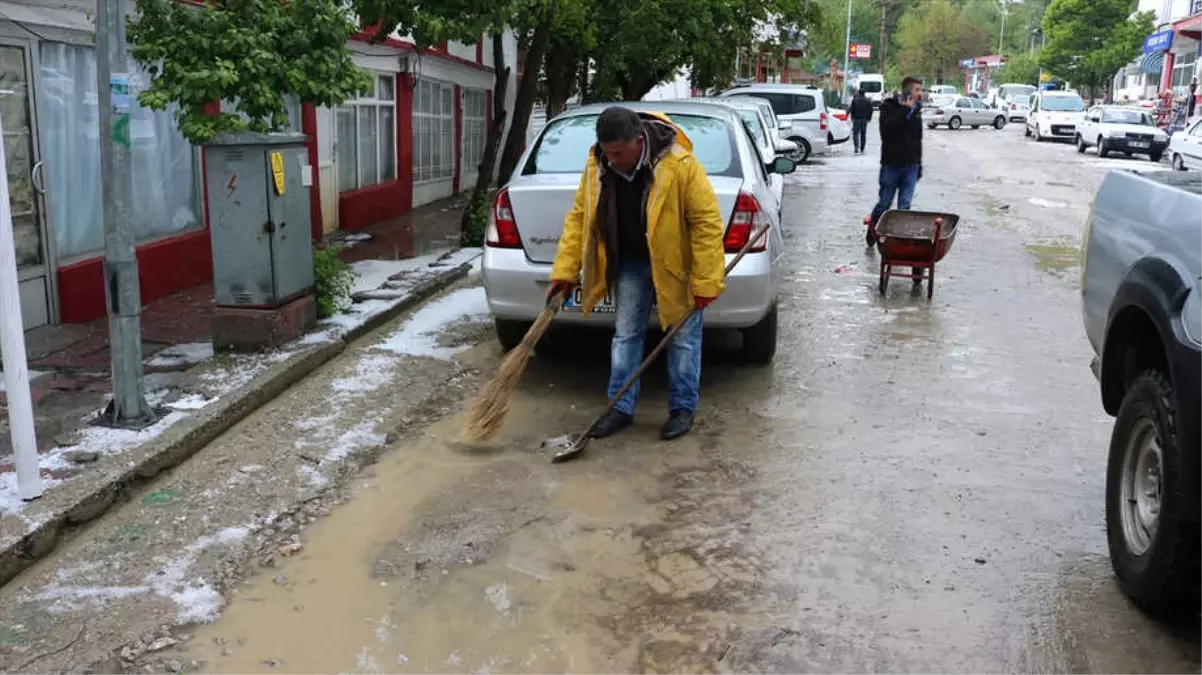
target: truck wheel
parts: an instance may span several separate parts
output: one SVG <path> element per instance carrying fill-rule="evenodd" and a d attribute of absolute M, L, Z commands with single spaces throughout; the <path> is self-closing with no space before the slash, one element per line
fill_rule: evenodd
<path fill-rule="evenodd" d="M 495 330 L 498 340 L 502 347 L 506 352 L 510 351 L 520 344 L 532 324 L 528 322 L 500 319 L 494 319 Z"/>
<path fill-rule="evenodd" d="M 1154 370 L 1144 372 L 1131 384 L 1124 397 L 1113 430 L 1107 467 L 1106 520 L 1110 559 L 1121 589 L 1134 603 L 1151 614 L 1165 618 L 1197 618 L 1199 610 L 1199 572 L 1200 554 L 1199 523 L 1189 521 L 1188 509 L 1198 485 L 1181 447 L 1174 390 L 1166 377 Z"/>
<path fill-rule="evenodd" d="M 743 330 L 743 336 L 742 355 L 747 362 L 756 365 L 768 365 L 773 359 L 777 349 L 778 310 L 775 304 L 761 321 L 749 328 Z"/>

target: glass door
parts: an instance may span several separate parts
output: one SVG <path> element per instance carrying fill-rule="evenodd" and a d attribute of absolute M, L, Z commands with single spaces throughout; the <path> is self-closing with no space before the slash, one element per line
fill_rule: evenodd
<path fill-rule="evenodd" d="M 45 228 L 42 166 L 37 131 L 33 67 L 33 44 L 28 41 L 2 39 L 0 43 L 0 121 L 3 127 L 3 140 L 6 159 L 23 322 L 27 330 L 50 322 L 54 319 L 53 258 Z"/>

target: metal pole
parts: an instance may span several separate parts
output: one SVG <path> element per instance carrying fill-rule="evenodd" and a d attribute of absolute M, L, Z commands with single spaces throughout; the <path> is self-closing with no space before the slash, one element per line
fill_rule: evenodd
<path fill-rule="evenodd" d="M 32 500 L 42 495 L 33 410 L 20 301 L 7 170 L 0 170 L 0 357 L 3 364 L 5 390 L 19 496 L 24 500 Z M 0 144 L 0 169 L 7 167 L 5 144 Z M 0 92 L 0 96 L 24 96 L 23 92 Z M 4 136 L 0 125 L 0 137 Z"/>
<path fill-rule="evenodd" d="M 131 193 L 132 171 L 130 152 L 130 87 L 126 53 L 126 25 L 125 0 L 98 0 L 96 20 L 97 32 L 97 74 L 103 209 L 105 237 L 104 281 L 108 304 L 113 396 L 100 421 L 106 425 L 130 428 L 142 428 L 153 423 L 156 416 L 144 397 L 140 319 L 141 302 L 132 221 Z"/>
<path fill-rule="evenodd" d="M 847 86 L 847 80 L 849 69 L 850 47 L 850 38 L 852 22 L 852 0 L 848 0 L 847 11 L 847 19 L 845 39 L 844 67 L 843 84 L 840 99 L 846 102 Z"/>
<path fill-rule="evenodd" d="M 999 42 L 998 55 L 1003 54 L 1003 47 L 1006 12 L 1005 0 L 999 0 L 999 4 L 1001 9 L 1001 18 L 999 36 Z"/>

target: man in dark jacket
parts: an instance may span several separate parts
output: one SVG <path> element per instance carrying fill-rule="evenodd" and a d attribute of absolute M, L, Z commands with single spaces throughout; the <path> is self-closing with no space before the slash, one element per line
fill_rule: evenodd
<path fill-rule="evenodd" d="M 863 91 L 859 89 L 851 102 L 849 112 L 853 124 L 852 135 L 854 152 L 859 153 L 864 152 L 866 148 L 866 129 L 873 116 L 873 104 L 868 100 Z"/>
<path fill-rule="evenodd" d="M 882 101 L 880 108 L 879 125 L 882 145 L 879 178 L 879 199 L 871 214 L 871 220 L 866 235 L 866 243 L 872 247 L 876 242 L 874 227 L 883 213 L 891 207 L 896 196 L 897 208 L 905 210 L 910 208 L 917 183 L 922 173 L 922 152 L 921 81 L 913 77 L 905 77 L 900 94 Z"/>

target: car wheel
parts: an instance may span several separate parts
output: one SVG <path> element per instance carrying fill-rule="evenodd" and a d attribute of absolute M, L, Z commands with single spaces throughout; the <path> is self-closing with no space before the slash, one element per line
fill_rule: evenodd
<path fill-rule="evenodd" d="M 927 124 L 927 128 L 931 130 L 933 130 L 935 129 L 937 125 L 935 124 Z"/>
<path fill-rule="evenodd" d="M 950 130 L 959 130 L 962 124 L 961 118 L 957 117 L 952 117 L 949 121 L 948 125 Z"/>
<path fill-rule="evenodd" d="M 498 340 L 502 347 L 506 352 L 510 351 L 516 347 L 521 343 L 532 324 L 528 322 L 500 319 L 499 318 L 494 320 L 495 329 Z"/>
<path fill-rule="evenodd" d="M 980 127 L 980 125 L 971 125 L 971 128 L 975 130 L 979 129 Z"/>
<path fill-rule="evenodd" d="M 1172 168 L 1177 171 L 1185 171 L 1186 169 L 1183 159 L 1181 155 L 1177 153 L 1173 153 L 1171 163 L 1172 161 Z"/>
<path fill-rule="evenodd" d="M 1150 160 L 1154 163 L 1160 163 L 1163 157 L 1163 152 L 1154 152 L 1149 155 Z"/>
<path fill-rule="evenodd" d="M 998 130 L 1002 130 L 1006 124 L 1006 120 L 1003 116 L 999 116 L 995 118 L 993 124 L 994 128 Z"/>
<path fill-rule="evenodd" d="M 1099 157 L 1104 158 L 1109 157 L 1110 151 L 1104 138 L 1099 137 L 1097 144 L 1098 154 Z"/>
<path fill-rule="evenodd" d="M 1087 147 L 1082 137 L 1078 134 L 1075 139 L 1076 145 L 1078 152 L 1082 154 L 1086 152 Z"/>
<path fill-rule="evenodd" d="M 812 149 L 809 143 L 805 138 L 795 137 L 791 139 L 798 147 L 798 149 L 795 154 L 797 163 L 801 164 L 807 162 L 811 154 Z"/>
<path fill-rule="evenodd" d="M 760 322 L 742 331 L 743 337 L 742 355 L 747 362 L 757 365 L 765 365 L 771 362 L 775 355 L 777 348 L 778 310 L 775 304 Z"/>
<path fill-rule="evenodd" d="M 1041 129 L 1037 123 L 1034 130 L 1034 137 L 1036 142 L 1043 142 L 1044 138 L 1041 132 Z"/>
<path fill-rule="evenodd" d="M 1024 125 L 1024 133 L 1025 137 L 1029 138 L 1032 136 L 1031 129 L 1029 125 Z"/>
<path fill-rule="evenodd" d="M 1164 617 L 1197 617 L 1199 609 L 1199 524 L 1188 517 L 1189 503 L 1197 489 L 1197 457 L 1188 458 L 1182 449 L 1174 390 L 1166 377 L 1157 371 L 1146 371 L 1134 380 L 1124 396 L 1112 434 L 1107 467 L 1106 498 L 1106 522 L 1110 559 L 1121 589 L 1137 605 L 1152 614 Z"/>

